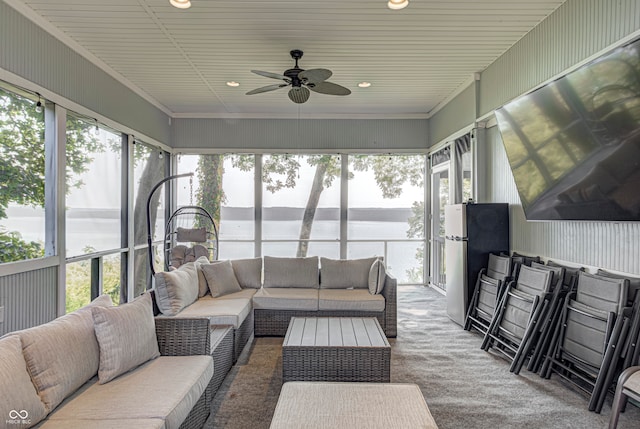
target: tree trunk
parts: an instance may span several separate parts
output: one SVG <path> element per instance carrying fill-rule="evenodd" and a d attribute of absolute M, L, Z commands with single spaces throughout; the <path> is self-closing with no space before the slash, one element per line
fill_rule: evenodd
<path fill-rule="evenodd" d="M 159 158 L 157 151 L 152 151 L 147 158 L 140 180 L 134 208 L 134 245 L 145 244 L 147 239 L 146 212 L 146 207 L 147 199 L 151 190 L 158 182 L 164 178 L 164 160 Z M 150 262 L 147 257 L 148 252 L 145 248 L 134 252 L 134 297 L 139 295 L 150 287 Z M 160 198 L 165 189 L 161 188 L 155 192 L 150 205 L 150 222 L 152 229 L 152 238 L 157 219 L 157 210 Z M 125 291 L 121 290 L 121 300 Z M 165 231 L 160 231 L 162 235 Z"/>
<path fill-rule="evenodd" d="M 222 185 L 222 180 L 224 159 L 224 155 L 215 154 L 217 155 L 200 155 L 198 163 L 198 176 L 200 189 L 197 196 L 197 204 L 206 209 L 213 218 L 218 228 L 220 224 L 221 205 L 224 200 Z"/>
<path fill-rule="evenodd" d="M 316 169 L 312 186 L 303 217 L 299 238 L 300 239 L 297 251 L 297 257 L 304 257 L 307 255 L 309 240 L 311 232 L 315 215 L 321 194 L 324 189 L 324 180 L 327 169 L 326 163 L 317 163 Z"/>

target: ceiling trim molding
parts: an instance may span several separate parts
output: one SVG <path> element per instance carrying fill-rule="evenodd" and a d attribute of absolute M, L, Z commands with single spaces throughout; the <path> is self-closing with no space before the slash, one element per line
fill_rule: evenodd
<path fill-rule="evenodd" d="M 45 31 L 63 43 L 90 62 L 151 104 L 159 109 L 169 116 L 173 115 L 172 111 L 109 66 L 93 54 L 39 15 L 32 9 L 19 0 L 2 0 L 8 5 L 33 22 Z"/>
<path fill-rule="evenodd" d="M 201 154 L 237 154 L 241 153 L 246 154 L 298 154 L 302 155 L 313 154 L 379 154 L 383 155 L 400 154 L 410 154 L 423 155 L 429 153 L 429 148 L 419 149 L 412 148 L 412 149 L 397 148 L 375 149 L 371 148 L 363 149 L 304 149 L 276 149 L 254 148 L 180 148 L 174 148 L 173 153 L 174 156 Z"/>
<path fill-rule="evenodd" d="M 438 103 L 433 109 L 428 112 L 429 118 L 433 117 L 436 113 L 448 105 L 451 101 L 465 90 L 476 81 L 479 81 L 480 73 L 475 73 L 465 80 L 451 93 L 443 100 Z"/>
<path fill-rule="evenodd" d="M 342 119 L 346 120 L 359 119 L 370 119 L 374 120 L 387 119 L 429 119 L 429 115 L 425 113 L 407 114 L 356 114 L 350 113 L 340 114 L 336 113 L 322 114 L 308 114 L 284 113 L 280 114 L 266 113 L 175 113 L 171 116 L 175 119 Z"/>

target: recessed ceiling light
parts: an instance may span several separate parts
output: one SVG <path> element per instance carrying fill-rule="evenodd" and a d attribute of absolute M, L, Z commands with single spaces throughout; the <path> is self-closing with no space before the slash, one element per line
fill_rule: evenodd
<path fill-rule="evenodd" d="M 364 81 L 359 83 L 358 82 L 358 87 L 363 88 L 367 88 L 371 86 L 371 83 L 369 82 Z"/>
<path fill-rule="evenodd" d="M 388 8 L 394 10 L 399 10 L 404 8 L 408 6 L 409 2 L 409 0 L 389 0 L 387 4 Z"/>
<path fill-rule="evenodd" d="M 191 7 L 191 3 L 190 0 L 169 0 L 170 4 L 175 7 L 178 8 L 183 9 L 187 9 Z"/>
<path fill-rule="evenodd" d="M 227 85 L 231 87 L 237 87 L 241 85 L 237 82 L 233 81 L 229 81 L 225 83 L 227 84 Z"/>

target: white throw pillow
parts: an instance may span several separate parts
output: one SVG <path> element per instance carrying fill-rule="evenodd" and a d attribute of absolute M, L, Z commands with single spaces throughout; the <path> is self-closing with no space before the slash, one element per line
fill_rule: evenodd
<path fill-rule="evenodd" d="M 99 347 L 95 335 L 92 314 L 92 307 L 112 307 L 112 301 L 109 295 L 103 294 L 86 306 L 78 310 L 60 317 L 50 322 L 14 333 L 21 338 L 24 357 L 33 383 L 47 411 L 51 412 L 68 396 L 74 392 L 88 380 L 97 374 L 99 366 Z"/>
<path fill-rule="evenodd" d="M 36 424 L 46 416 L 47 412 L 43 403 L 38 395 L 27 370 L 26 363 L 23 355 L 20 337 L 16 335 L 10 335 L 0 339 L 0 399 L 0 421 L 6 421 L 6 427 L 28 428 Z M 22 424 L 23 420 L 29 420 L 31 424 Z"/>
<path fill-rule="evenodd" d="M 385 281 L 386 271 L 383 261 L 380 259 L 376 259 L 371 266 L 369 273 L 368 287 L 371 294 L 379 294 L 383 291 Z"/>
<path fill-rule="evenodd" d="M 179 313 L 182 309 L 196 301 L 199 293 L 199 281 L 196 267 L 194 262 L 186 263 L 176 270 L 169 272 L 159 272 L 155 274 L 155 283 L 156 299 L 159 310 L 165 315 L 170 316 L 174 316 Z"/>
<path fill-rule="evenodd" d="M 160 356 L 157 340 L 151 297 L 149 293 L 145 293 L 132 302 L 118 307 L 93 307 L 92 311 L 96 336 L 100 349 L 100 363 L 98 373 L 99 384 L 103 384 L 149 360 Z"/>
<path fill-rule="evenodd" d="M 214 298 L 236 292 L 240 292 L 242 289 L 235 275 L 232 264 L 229 260 L 224 261 L 220 261 L 210 264 L 201 266 L 208 284 L 211 294 Z"/>
<path fill-rule="evenodd" d="M 209 292 L 209 288 L 203 271 L 202 270 L 202 265 L 204 264 L 206 265 L 210 263 L 206 256 L 202 256 L 195 261 L 195 265 L 197 270 L 199 291 L 198 292 L 198 298 L 205 296 Z"/>

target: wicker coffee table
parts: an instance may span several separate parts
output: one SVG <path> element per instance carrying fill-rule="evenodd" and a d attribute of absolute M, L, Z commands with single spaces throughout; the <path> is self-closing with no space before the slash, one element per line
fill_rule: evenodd
<path fill-rule="evenodd" d="M 390 382 L 390 362 L 391 348 L 376 318 L 306 318 L 292 317 L 284 340 L 282 352 L 283 370 L 283 382 L 294 381 L 331 381 L 354 382 Z"/>

